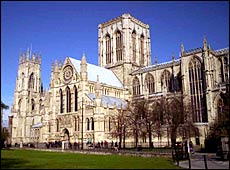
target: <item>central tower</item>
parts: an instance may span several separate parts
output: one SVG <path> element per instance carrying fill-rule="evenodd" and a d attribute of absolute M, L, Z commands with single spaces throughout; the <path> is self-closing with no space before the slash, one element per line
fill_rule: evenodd
<path fill-rule="evenodd" d="M 124 14 L 121 16 L 104 23 L 98 25 L 98 60 L 99 66 L 107 68 L 112 70 L 123 84 L 125 88 L 130 89 L 131 83 L 131 76 L 129 75 L 132 71 L 142 67 L 151 65 L 151 53 L 150 34 L 149 25 L 145 24 L 142 22 L 136 19 L 129 14 Z"/>

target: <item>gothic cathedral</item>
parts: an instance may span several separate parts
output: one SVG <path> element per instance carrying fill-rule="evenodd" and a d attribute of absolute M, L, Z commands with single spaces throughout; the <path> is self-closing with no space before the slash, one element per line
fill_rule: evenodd
<path fill-rule="evenodd" d="M 226 85 L 229 81 L 229 48 L 215 50 L 211 49 L 205 37 L 201 47 L 185 51 L 182 43 L 180 54 L 177 59 L 172 54 L 172 60 L 164 63 L 158 63 L 157 60 L 151 63 L 151 53 L 150 30 L 149 25 L 142 22 L 128 14 L 124 14 L 105 23 L 99 24 L 98 29 L 98 66 L 88 63 L 85 53 L 80 60 L 67 56 L 64 62 L 57 62 L 52 64 L 49 89 L 43 90 L 41 76 L 41 68 L 42 56 L 34 54 L 29 51 L 20 54 L 19 64 L 14 95 L 14 102 L 12 107 L 10 119 L 12 119 L 11 131 L 12 131 L 11 141 L 13 145 L 16 143 L 32 143 L 43 144 L 47 142 L 61 141 L 78 142 L 85 146 L 87 142 L 118 141 L 118 139 L 112 135 L 113 119 L 121 110 L 126 108 L 128 103 L 132 101 L 145 99 L 150 102 L 154 100 L 159 100 L 164 97 L 169 99 L 175 96 L 182 96 L 182 102 L 191 101 L 192 107 L 191 116 L 194 124 L 197 128 L 197 134 L 193 140 L 196 145 L 204 144 L 204 140 L 208 132 L 210 124 L 215 118 L 221 114 L 221 108 L 223 104 L 222 94 L 226 93 Z M 153 142 L 157 145 L 159 143 L 167 145 L 169 141 L 166 134 L 161 137 L 153 136 Z M 127 143 L 135 142 L 133 137 L 126 139 Z M 139 140 L 143 145 L 148 142 L 148 138 L 145 140 Z M 162 122 L 162 129 L 165 130 L 168 126 Z"/>

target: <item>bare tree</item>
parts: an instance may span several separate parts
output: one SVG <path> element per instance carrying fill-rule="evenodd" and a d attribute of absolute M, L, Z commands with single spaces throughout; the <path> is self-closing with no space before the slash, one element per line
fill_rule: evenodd
<path fill-rule="evenodd" d="M 123 142 L 123 148 L 125 148 L 125 138 L 130 135 L 129 127 L 129 120 L 128 122 L 129 116 L 129 111 L 128 113 L 127 108 L 122 108 L 118 110 L 118 113 L 112 116 L 111 115 L 111 120 L 113 125 L 110 134 L 111 136 L 119 139 L 119 148 L 121 148 L 122 140 Z"/>

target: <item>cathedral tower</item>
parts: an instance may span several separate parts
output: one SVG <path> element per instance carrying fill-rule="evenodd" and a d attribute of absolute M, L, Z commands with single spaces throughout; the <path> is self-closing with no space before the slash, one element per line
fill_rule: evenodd
<path fill-rule="evenodd" d="M 19 62 L 18 73 L 16 81 L 16 85 L 14 93 L 14 101 L 12 109 L 12 116 L 16 119 L 13 119 L 13 123 L 12 127 L 13 129 L 17 127 L 17 131 L 13 130 L 12 138 L 13 142 L 27 142 L 29 141 L 30 133 L 30 128 L 34 123 L 33 115 L 34 117 L 38 111 L 39 107 L 40 93 L 42 92 L 41 77 L 41 53 L 39 57 L 35 53 L 31 54 L 31 51 L 28 49 L 26 53 L 21 53 Z"/>
<path fill-rule="evenodd" d="M 151 65 L 151 53 L 150 34 L 149 25 L 145 24 L 131 16 L 130 14 L 124 14 L 121 16 L 104 23 L 98 25 L 98 54 L 99 52 L 98 60 L 99 66 L 107 68 L 112 70 L 123 84 L 124 84 L 125 88 L 130 88 L 131 84 L 131 78 L 129 74 L 133 71 L 141 67 Z"/>

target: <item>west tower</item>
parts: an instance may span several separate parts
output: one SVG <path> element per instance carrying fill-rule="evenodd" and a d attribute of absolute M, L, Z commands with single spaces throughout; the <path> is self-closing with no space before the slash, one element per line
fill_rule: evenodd
<path fill-rule="evenodd" d="M 25 142 L 29 142 L 30 138 L 30 131 L 31 127 L 34 123 L 34 117 L 39 116 L 37 115 L 39 107 L 40 97 L 40 93 L 42 92 L 41 75 L 41 53 L 39 56 L 34 53 L 32 55 L 30 50 L 28 48 L 27 52 L 23 53 L 21 51 L 18 69 L 18 74 L 16 80 L 16 85 L 14 93 L 14 101 L 12 109 L 12 115 L 14 118 L 12 124 L 13 131 L 12 132 L 12 138 L 13 142 L 17 142 L 18 143 L 22 141 Z"/>

